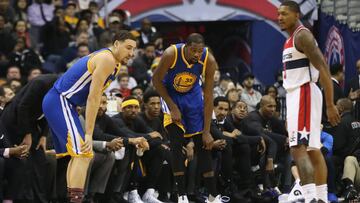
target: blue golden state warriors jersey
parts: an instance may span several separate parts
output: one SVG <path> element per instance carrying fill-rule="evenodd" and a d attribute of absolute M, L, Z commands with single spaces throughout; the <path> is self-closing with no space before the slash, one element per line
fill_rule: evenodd
<path fill-rule="evenodd" d="M 58 79 L 54 85 L 54 88 L 61 94 L 65 97 L 73 104 L 78 106 L 82 106 L 86 104 L 87 99 L 89 92 L 90 86 L 92 79 L 92 72 L 94 71 L 89 68 L 88 63 L 92 56 L 102 51 L 111 51 L 107 48 L 101 49 L 87 56 L 81 58 L 71 67 Z M 104 85 L 104 90 L 111 82 L 111 81 L 115 80 L 117 74 L 120 67 L 118 64 L 114 69 L 114 71 L 107 79 Z"/>
<path fill-rule="evenodd" d="M 201 75 L 204 75 L 208 56 L 208 52 L 207 48 L 204 48 L 200 61 L 191 65 L 186 60 L 184 54 L 184 44 L 173 45 L 175 52 L 175 59 L 163 81 L 163 83 L 167 90 L 169 95 L 180 110 L 182 117 L 181 123 L 174 123 L 177 125 L 184 131 L 184 137 L 190 137 L 202 133 L 203 129 L 204 104 L 201 87 L 199 82 Z M 164 113 L 164 125 L 165 127 L 173 123 L 171 116 L 170 110 L 164 100 L 161 100 L 162 110 Z"/>
<path fill-rule="evenodd" d="M 201 89 L 200 85 L 199 80 L 201 76 L 205 71 L 207 58 L 208 56 L 208 52 L 207 48 L 204 48 L 203 53 L 200 60 L 196 63 L 191 65 L 186 61 L 184 54 L 184 50 L 185 44 L 177 44 L 173 46 L 175 50 L 175 59 L 173 64 L 168 71 L 163 81 L 163 83 L 167 89 L 170 96 L 177 94 L 184 94 L 189 93 L 195 91 L 201 94 Z"/>

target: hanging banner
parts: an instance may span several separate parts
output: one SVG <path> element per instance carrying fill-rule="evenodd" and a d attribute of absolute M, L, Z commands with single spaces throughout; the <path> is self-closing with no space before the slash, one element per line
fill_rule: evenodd
<path fill-rule="evenodd" d="M 356 75 L 356 61 L 360 59 L 360 32 L 354 32 L 345 24 L 341 24 L 335 20 L 334 16 L 330 16 L 323 13 L 319 13 L 319 30 L 317 38 L 318 43 L 320 48 L 324 54 L 325 58 L 329 65 L 340 63 L 344 65 L 345 69 L 345 80 L 348 81 Z"/>

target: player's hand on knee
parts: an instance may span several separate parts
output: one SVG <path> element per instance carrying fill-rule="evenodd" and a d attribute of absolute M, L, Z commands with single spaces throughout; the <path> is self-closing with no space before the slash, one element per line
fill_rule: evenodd
<path fill-rule="evenodd" d="M 210 133 L 205 133 L 202 135 L 203 147 L 207 150 L 211 150 L 213 148 L 214 140 Z"/>
<path fill-rule="evenodd" d="M 84 153 L 91 153 L 92 151 L 92 136 L 90 135 L 85 135 L 85 141 L 83 145 L 81 147 L 81 152 Z"/>
<path fill-rule="evenodd" d="M 339 124 L 341 119 L 338 111 L 335 105 L 329 105 L 331 106 L 327 106 L 327 112 L 328 120 L 332 126 L 335 126 Z"/>

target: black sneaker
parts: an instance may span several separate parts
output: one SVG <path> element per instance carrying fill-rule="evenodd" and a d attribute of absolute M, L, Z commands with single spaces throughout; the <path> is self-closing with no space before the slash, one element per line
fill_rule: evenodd
<path fill-rule="evenodd" d="M 346 201 L 347 200 L 354 200 L 358 198 L 358 193 L 355 189 L 353 185 L 349 185 L 351 186 L 347 186 L 345 189 L 344 195 L 343 195 Z"/>

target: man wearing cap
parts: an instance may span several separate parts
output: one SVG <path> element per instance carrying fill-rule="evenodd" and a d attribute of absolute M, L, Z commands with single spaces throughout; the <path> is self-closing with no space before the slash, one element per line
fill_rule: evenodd
<path fill-rule="evenodd" d="M 260 101 L 262 96 L 261 93 L 256 90 L 253 89 L 254 81 L 254 75 L 250 73 L 246 73 L 244 77 L 243 82 L 244 89 L 241 95 L 241 100 L 245 102 L 248 106 L 248 112 L 251 112 L 255 110 L 257 105 Z"/>

